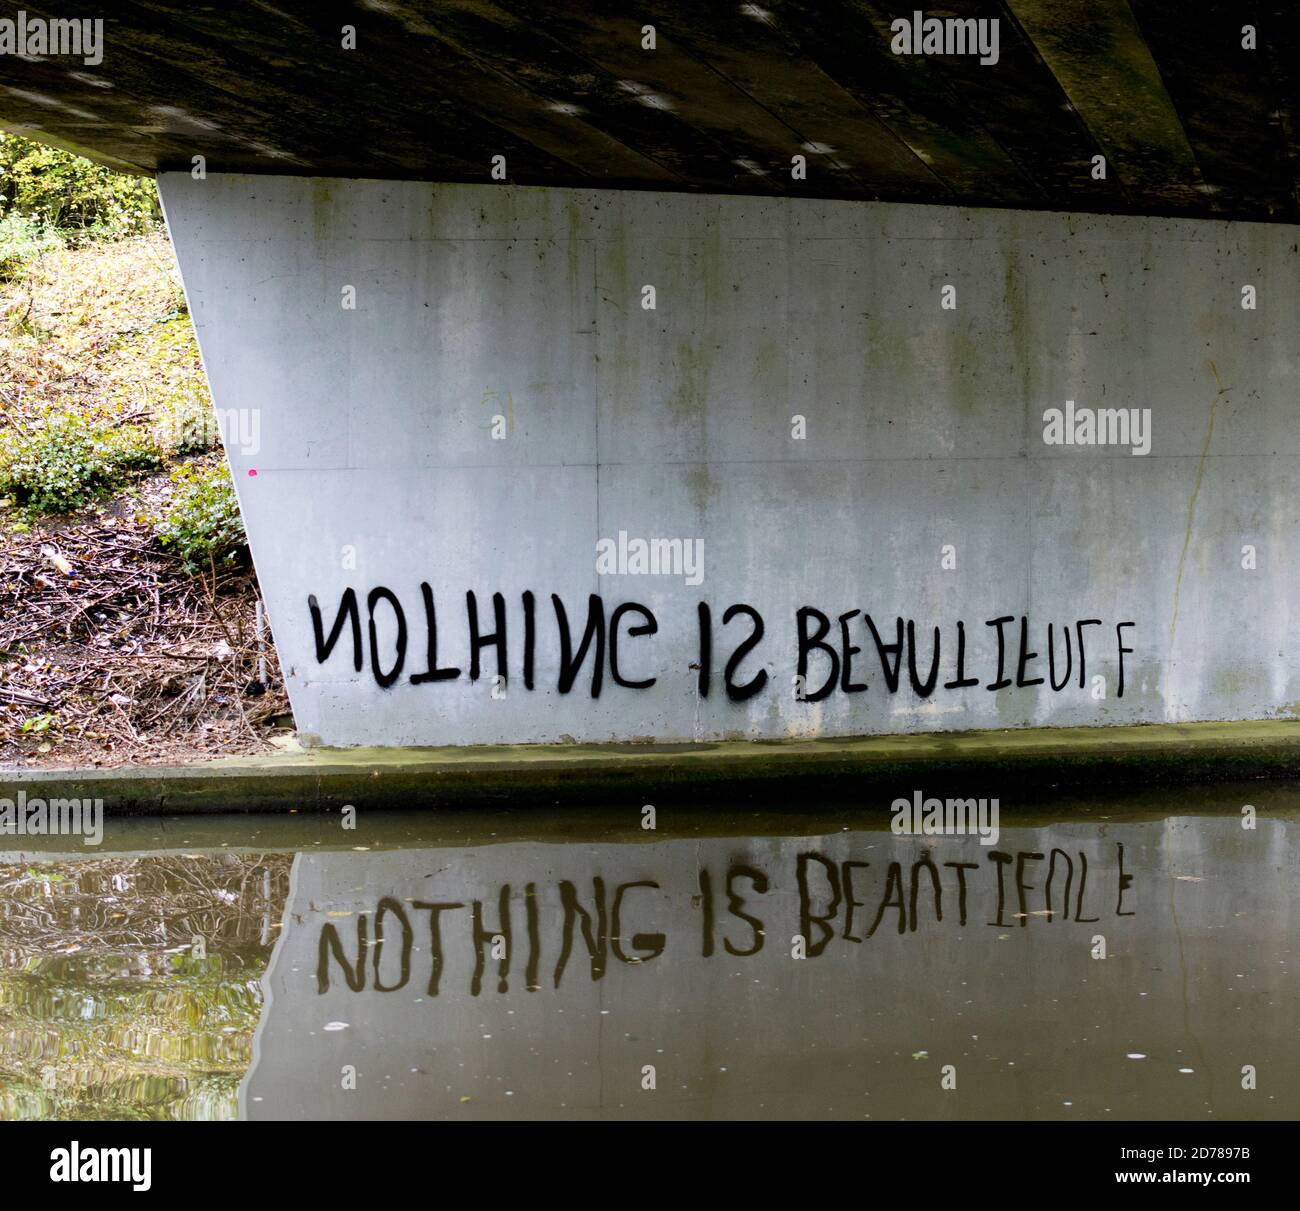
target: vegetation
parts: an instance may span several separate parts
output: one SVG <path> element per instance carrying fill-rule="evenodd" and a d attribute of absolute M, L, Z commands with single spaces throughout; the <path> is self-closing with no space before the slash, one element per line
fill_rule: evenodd
<path fill-rule="evenodd" d="M 162 465 L 159 451 L 147 431 L 140 426 L 107 427 L 91 412 L 46 412 L 28 428 L 0 438 L 0 493 L 6 493 L 32 512 L 69 512 L 87 506 L 95 495 L 122 487 L 132 471 L 157 469 Z"/>
<path fill-rule="evenodd" d="M 0 1119 L 234 1119 L 238 1113 L 238 1085 L 252 1061 L 252 1043 L 263 1005 L 261 983 L 287 894 L 291 855 L 222 853 L 121 856 L 0 864 L 0 1031 L 8 1042 L 0 1051 Z M 202 953 L 195 953 L 195 937 L 205 940 Z"/>
<path fill-rule="evenodd" d="M 0 216 L 18 233 L 37 240 L 72 241 L 113 240 L 148 231 L 160 221 L 161 210 L 152 180 L 117 173 L 83 158 L 18 136 L 0 132 Z"/>
<path fill-rule="evenodd" d="M 0 218 L 0 281 L 8 281 L 19 272 L 24 263 L 63 246 L 63 242 L 55 231 L 20 213 L 9 213 Z"/>
<path fill-rule="evenodd" d="M 69 154 L 0 133 L 0 762 L 166 760 L 259 748 L 286 708 L 275 656 L 259 607 L 256 581 L 243 555 L 245 539 L 185 298 L 151 180 L 120 176 Z"/>
<path fill-rule="evenodd" d="M 244 544 L 244 531 L 236 497 L 224 465 L 179 466 L 171 472 L 172 493 L 165 506 L 153 519 L 154 529 L 164 545 L 180 556 L 187 571 L 198 572 L 214 564 L 230 565 Z"/>
<path fill-rule="evenodd" d="M 191 457 L 211 454 L 218 433 L 180 283 L 163 230 L 153 182 L 117 174 L 86 160 L 12 135 L 0 135 L 0 282 L 9 282 L 0 300 L 0 506 L 7 504 L 20 532 L 41 515 L 74 513 Z M 159 539 L 180 553 L 191 571 L 231 557 L 245 540 L 221 460 L 209 457 L 201 468 L 181 470 L 157 489 L 165 496 L 180 494 L 175 506 L 145 509 Z"/>

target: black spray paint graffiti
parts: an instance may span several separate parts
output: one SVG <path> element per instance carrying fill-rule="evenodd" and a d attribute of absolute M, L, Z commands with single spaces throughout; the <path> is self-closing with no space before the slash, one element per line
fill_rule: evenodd
<path fill-rule="evenodd" d="M 1029 617 L 1005 615 L 982 622 L 996 646 L 996 657 L 983 672 L 968 666 L 966 621 L 958 620 L 950 631 L 934 624 L 928 637 L 913 619 L 898 617 L 880 622 L 858 608 L 835 616 L 805 605 L 794 614 L 799 698 L 817 703 L 837 692 L 849 695 L 869 690 L 868 672 L 877 664 L 887 693 L 899 693 L 906 663 L 907 684 L 918 697 L 982 685 L 987 691 L 1048 685 L 1057 693 L 1071 685 L 1077 663 L 1077 686 L 1085 689 L 1089 659 L 1105 632 L 1089 635 L 1088 628 L 1105 626 L 1099 617 L 1046 626 L 1043 653 L 1032 649 Z M 629 690 L 649 690 L 657 678 L 631 676 L 632 640 L 648 641 L 659 632 L 659 621 L 646 605 L 628 601 L 608 609 L 600 595 L 590 594 L 580 636 L 561 597 L 552 593 L 548 612 L 531 591 L 521 593 L 522 635 L 510 633 L 504 594 L 491 595 L 490 622 L 483 618 L 475 592 L 465 593 L 468 678 L 473 683 L 484 674 L 484 655 L 491 649 L 496 676 L 504 686 L 516 668 L 527 691 L 535 690 L 538 628 L 554 624 L 560 656 L 555 685 L 560 694 L 570 694 L 589 665 L 588 692 L 599 699 L 607 671 L 614 685 Z M 328 631 L 317 597 L 308 597 L 317 662 L 328 662 L 348 629 L 353 670 L 362 673 L 368 652 L 370 672 L 381 689 L 394 686 L 404 674 L 412 685 L 459 680 L 463 665 L 440 665 L 438 612 L 431 587 L 422 582 L 423 666 L 416 671 L 413 629 L 398 595 L 384 586 L 372 588 L 365 599 L 367 641 L 363 642 L 362 609 L 355 589 L 346 588 Z M 754 606 L 735 602 L 722 611 L 719 625 L 710 603 L 697 604 L 697 686 L 700 697 L 708 698 L 715 670 L 721 668 L 724 691 L 731 702 L 742 702 L 761 692 L 770 682 L 760 649 L 768 628 Z M 1137 625 L 1130 620 L 1113 624 L 1118 697 L 1125 693 L 1126 629 Z M 396 634 L 391 647 L 381 651 L 380 623 Z M 510 658 L 516 642 L 521 648 L 517 666 Z M 940 681 L 944 668 L 953 675 Z"/>
<path fill-rule="evenodd" d="M 660 883 L 652 878 L 613 883 L 594 875 L 589 893 L 568 879 L 557 882 L 555 898 L 544 897 L 535 881 L 502 885 L 481 898 L 422 900 L 383 896 L 372 913 L 357 913 L 350 942 L 330 920 L 321 924 L 317 946 L 316 991 L 324 995 L 339 977 L 350 991 L 394 992 L 409 986 L 413 976 L 429 996 L 438 996 L 450 957 L 472 955 L 467 991 L 480 996 L 490 961 L 494 963 L 497 993 L 510 992 L 512 975 L 522 970 L 522 987 L 531 993 L 543 987 L 543 963 L 552 986 L 558 990 L 576 952 L 584 951 L 591 980 L 601 980 L 612 962 L 642 966 L 683 945 L 706 960 L 720 954 L 744 959 L 762 953 L 773 930 L 780 946 L 796 929 L 809 959 L 880 936 L 917 934 L 918 926 L 964 928 L 980 924 L 1001 930 L 1068 922 L 1083 926 L 1136 914 L 1124 904 L 1135 877 L 1125 871 L 1123 843 L 1115 844 L 1116 866 L 1092 878 L 1085 851 L 990 851 L 979 861 L 939 861 L 926 849 L 916 861 L 836 861 L 813 850 L 798 854 L 791 873 L 796 899 L 768 897 L 774 886 L 766 871 L 738 860 L 716 876 L 707 866 L 696 873 L 698 891 L 688 902 L 698 915 L 684 936 L 668 934 Z M 414 970 L 413 953 L 430 956 Z M 668 913 L 680 925 L 681 914 Z"/>

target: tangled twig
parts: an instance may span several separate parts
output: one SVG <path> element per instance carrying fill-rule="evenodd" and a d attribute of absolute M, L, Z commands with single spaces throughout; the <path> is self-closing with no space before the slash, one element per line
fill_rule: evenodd
<path fill-rule="evenodd" d="M 249 567 L 215 568 L 206 576 L 192 576 L 141 527 L 128 519 L 102 518 L 71 524 L 52 533 L 9 534 L 0 557 L 0 760 L 12 760 L 46 745 L 61 764 L 142 762 L 255 750 L 264 744 L 269 723 L 289 710 L 271 645 L 259 649 L 254 623 L 258 587 Z M 51 545 L 72 574 L 67 576 L 50 558 Z M 259 680 L 259 653 L 266 659 L 266 680 Z"/>

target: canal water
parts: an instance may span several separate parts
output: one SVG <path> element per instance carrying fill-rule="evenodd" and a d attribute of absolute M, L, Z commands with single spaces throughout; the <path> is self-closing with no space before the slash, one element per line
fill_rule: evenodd
<path fill-rule="evenodd" d="M 97 849 L 67 838 L 25 838 L 0 852 L 0 1118 L 812 1119 L 1274 1119 L 1300 1116 L 1300 792 L 1260 783 L 1005 805 L 995 844 L 973 836 L 895 836 L 882 803 L 687 808 L 360 814 L 350 829 L 340 814 L 110 821 Z"/>

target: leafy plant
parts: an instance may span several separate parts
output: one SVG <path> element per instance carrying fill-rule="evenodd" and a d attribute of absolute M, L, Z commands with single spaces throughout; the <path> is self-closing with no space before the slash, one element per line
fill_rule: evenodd
<path fill-rule="evenodd" d="M 153 180 L 117 173 L 80 156 L 7 133 L 0 133 L 0 208 L 6 216 L 16 212 L 73 240 L 110 239 L 144 231 L 162 217 Z"/>
<path fill-rule="evenodd" d="M 0 433 L 0 494 L 9 495 L 30 514 L 45 512 L 63 513 L 82 508 L 98 496 L 122 486 L 134 471 L 157 469 L 163 465 L 154 439 L 143 426 L 133 425 L 105 428 L 103 419 L 84 412 L 59 412 L 49 411 L 22 430 L 6 430 Z"/>
<path fill-rule="evenodd" d="M 181 391 L 165 380 L 154 407 L 156 436 L 161 446 L 170 454 L 181 455 L 206 453 L 218 447 L 220 442 L 220 429 L 216 414 L 206 394 L 193 390 Z"/>
<path fill-rule="evenodd" d="M 18 273 L 24 263 L 45 253 L 63 247 L 63 242 L 57 232 L 45 225 L 44 221 L 16 212 L 12 212 L 0 218 L 0 280 L 8 281 Z"/>
<path fill-rule="evenodd" d="M 236 496 L 224 462 L 205 466 L 194 464 L 177 467 L 171 472 L 172 493 L 164 508 L 152 518 L 154 530 L 162 543 L 181 557 L 187 570 L 195 574 L 211 564 L 232 564 L 247 540 Z"/>

